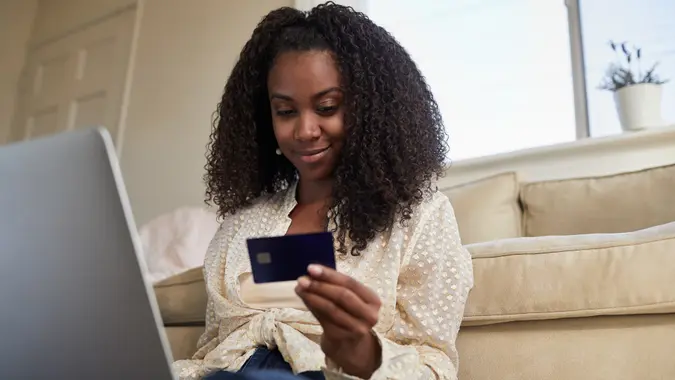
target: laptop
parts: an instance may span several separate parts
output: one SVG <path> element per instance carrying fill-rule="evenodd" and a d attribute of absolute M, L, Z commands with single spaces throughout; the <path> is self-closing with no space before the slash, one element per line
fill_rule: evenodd
<path fill-rule="evenodd" d="M 153 291 L 145 276 L 146 270 L 135 226 L 111 138 L 103 128 L 70 132 L 0 147 L 0 330 L 0 379 L 146 379 L 161 380 L 174 378 L 169 367 L 172 359 Z"/>

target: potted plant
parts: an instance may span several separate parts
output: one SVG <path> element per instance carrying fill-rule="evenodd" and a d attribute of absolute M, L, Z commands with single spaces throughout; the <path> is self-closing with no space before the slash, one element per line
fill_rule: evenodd
<path fill-rule="evenodd" d="M 599 88 L 614 92 L 614 99 L 622 129 L 626 131 L 633 131 L 651 127 L 656 127 L 665 125 L 661 116 L 661 108 L 662 86 L 668 80 L 661 80 L 655 73 L 658 62 L 653 65 L 647 70 L 643 71 L 641 66 L 642 50 L 636 47 L 628 48 L 626 41 L 620 44 L 610 41 L 609 45 L 617 56 L 616 60 L 610 64 Z"/>

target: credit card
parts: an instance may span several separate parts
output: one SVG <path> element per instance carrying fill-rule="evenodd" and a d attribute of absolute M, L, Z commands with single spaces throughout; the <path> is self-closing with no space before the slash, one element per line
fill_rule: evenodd
<path fill-rule="evenodd" d="M 307 274 L 307 267 L 311 264 L 319 264 L 334 269 L 336 267 L 332 233 L 328 232 L 320 232 L 322 233 L 303 234 L 255 238 L 248 239 L 247 243 L 254 283 L 264 283 L 296 280 L 300 277 Z"/>

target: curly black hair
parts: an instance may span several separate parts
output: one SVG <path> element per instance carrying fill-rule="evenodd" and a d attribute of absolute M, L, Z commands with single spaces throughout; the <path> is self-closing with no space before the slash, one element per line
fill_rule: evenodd
<path fill-rule="evenodd" d="M 415 206 L 436 190 L 433 183 L 442 173 L 448 148 L 444 126 L 438 106 L 423 76 L 407 52 L 388 32 L 354 9 L 329 2 L 318 6 L 308 12 L 286 7 L 275 10 L 262 19 L 245 45 L 226 84 L 221 101 L 218 105 L 208 148 L 205 180 L 207 185 L 206 202 L 217 204 L 219 217 L 224 217 L 250 205 L 255 198 L 286 189 L 299 175 L 287 158 L 275 154 L 277 144 L 273 130 L 267 90 L 267 76 L 277 55 L 285 51 L 301 51 L 316 50 L 331 52 L 336 62 L 345 95 L 345 143 L 333 175 L 332 197 L 328 217 L 337 228 L 335 232 L 340 252 L 358 255 L 376 235 L 389 229 L 394 223 L 409 220 Z"/>

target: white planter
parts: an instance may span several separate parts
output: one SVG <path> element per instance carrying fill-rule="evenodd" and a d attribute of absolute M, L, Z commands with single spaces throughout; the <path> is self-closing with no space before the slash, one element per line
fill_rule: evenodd
<path fill-rule="evenodd" d="M 652 127 L 660 127 L 665 125 L 661 115 L 662 91 L 661 85 L 646 83 L 624 87 L 614 92 L 614 99 L 622 129 L 625 131 L 634 131 Z"/>

